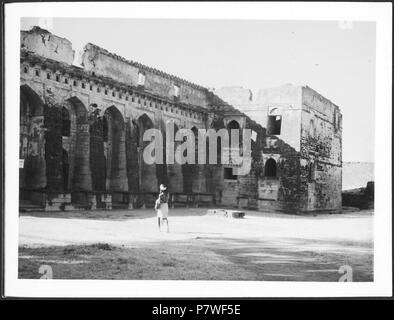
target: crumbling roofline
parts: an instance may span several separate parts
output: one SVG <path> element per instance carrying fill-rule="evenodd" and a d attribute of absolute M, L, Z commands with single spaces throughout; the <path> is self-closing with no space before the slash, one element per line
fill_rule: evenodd
<path fill-rule="evenodd" d="M 207 91 L 208 89 L 204 87 L 191 82 L 181 78 L 162 71 L 148 66 L 132 60 L 128 60 L 125 58 L 114 53 L 109 52 L 109 51 L 94 44 L 90 43 L 86 44 L 90 46 L 91 46 L 102 54 L 103 54 L 115 59 L 131 65 L 138 68 L 143 71 L 146 71 L 151 72 L 162 77 L 166 78 L 178 83 L 182 83 L 184 84 L 192 87 L 199 90 Z"/>
<path fill-rule="evenodd" d="M 206 114 L 210 111 L 203 107 L 189 104 L 164 98 L 161 96 L 154 94 L 136 86 L 128 85 L 108 77 L 93 74 L 80 67 L 53 60 L 48 58 L 45 58 L 30 51 L 21 49 L 21 55 L 20 59 L 22 63 L 27 61 L 31 66 L 38 65 L 42 68 L 49 69 L 55 72 L 58 71 L 64 74 L 68 74 L 73 77 L 80 78 L 85 78 L 89 81 L 92 81 L 96 83 L 101 83 L 105 86 L 116 88 L 127 92 L 131 91 L 163 102 L 178 105 L 176 106 L 200 113 Z"/>

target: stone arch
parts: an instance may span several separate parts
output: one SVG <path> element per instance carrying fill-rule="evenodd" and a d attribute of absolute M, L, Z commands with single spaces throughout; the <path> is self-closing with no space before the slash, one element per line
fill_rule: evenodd
<path fill-rule="evenodd" d="M 194 142 L 195 150 L 195 158 L 194 163 L 197 164 L 198 164 L 198 128 L 195 126 L 193 126 L 190 130 L 193 132 L 194 136 L 194 140 L 195 144 Z"/>
<path fill-rule="evenodd" d="M 235 120 L 231 120 L 227 125 L 227 129 L 229 132 L 229 147 L 233 146 L 232 145 L 231 130 L 236 129 L 240 130 L 241 128 L 239 123 Z M 239 135 L 239 139 L 238 143 L 240 147 L 240 142 L 242 142 L 242 137 L 240 133 Z"/>
<path fill-rule="evenodd" d="M 240 127 L 240 123 L 239 125 L 238 121 L 234 120 L 230 120 L 232 121 L 228 122 L 227 127 L 227 129 L 239 129 Z"/>
<path fill-rule="evenodd" d="M 274 108 L 270 108 L 269 113 L 269 115 L 276 116 L 276 115 L 280 115 L 280 111 L 279 108 L 275 107 Z"/>
<path fill-rule="evenodd" d="M 61 110 L 61 114 L 62 124 L 61 122 L 62 130 L 62 136 L 69 137 L 70 135 L 71 125 L 70 112 L 63 106 Z"/>
<path fill-rule="evenodd" d="M 277 176 L 277 166 L 276 162 L 273 158 L 269 158 L 266 162 L 264 168 L 264 173 L 265 177 L 274 178 L 278 177 Z"/>
<path fill-rule="evenodd" d="M 44 113 L 44 103 L 43 101 L 37 92 L 28 85 L 26 84 L 25 84 L 20 86 L 21 109 L 22 112 L 22 110 L 26 111 L 26 107 L 29 109 L 30 115 L 36 116 L 45 114 Z M 22 102 L 23 101 L 26 103 L 22 104 Z"/>
<path fill-rule="evenodd" d="M 107 142 L 104 138 L 104 155 L 106 158 L 106 189 L 110 191 L 128 191 L 126 160 L 125 130 L 125 124 L 124 119 L 120 111 L 115 106 L 111 106 L 105 110 L 103 119 L 107 124 Z"/>
<path fill-rule="evenodd" d="M 213 122 L 211 127 L 217 131 L 218 131 L 221 129 L 227 128 L 226 127 L 224 121 L 225 120 L 221 117 L 216 117 Z M 222 145 L 222 141 L 223 140 L 219 139 L 217 141 L 217 164 L 221 164 L 221 159 Z M 209 160 L 209 153 L 207 153 L 207 160 Z M 207 147 L 209 147 L 209 139 L 207 142 Z"/>
<path fill-rule="evenodd" d="M 40 97 L 32 88 L 27 85 L 22 85 L 20 88 L 20 144 L 19 153 L 20 159 L 24 159 L 24 167 L 20 171 L 20 188 L 35 189 L 45 188 L 47 183 L 46 174 L 45 147 L 45 132 L 44 128 L 45 124 L 44 109 L 44 104 Z"/>
<path fill-rule="evenodd" d="M 144 148 L 149 144 L 149 141 L 143 141 L 143 135 L 146 130 L 154 128 L 153 122 L 149 116 L 145 113 L 139 116 L 136 122 L 138 137 L 138 153 L 139 175 L 139 188 L 141 192 L 156 192 L 158 188 L 158 185 L 156 173 L 156 164 L 148 164 L 144 162 L 143 155 Z"/>

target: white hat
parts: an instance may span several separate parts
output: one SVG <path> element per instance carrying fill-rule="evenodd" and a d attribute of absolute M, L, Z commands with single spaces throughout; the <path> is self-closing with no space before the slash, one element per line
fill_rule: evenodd
<path fill-rule="evenodd" d="M 167 187 L 165 187 L 162 183 L 159 188 L 160 188 L 160 191 L 163 191 L 167 189 Z"/>

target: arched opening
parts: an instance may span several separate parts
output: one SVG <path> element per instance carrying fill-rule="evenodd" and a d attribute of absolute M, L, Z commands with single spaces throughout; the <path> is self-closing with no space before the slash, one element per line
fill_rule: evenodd
<path fill-rule="evenodd" d="M 192 133 L 193 131 L 194 136 L 194 140 L 195 144 L 194 143 L 195 149 L 195 157 L 194 164 L 198 164 L 198 130 L 194 125 L 191 129 Z"/>
<path fill-rule="evenodd" d="M 236 120 L 234 120 L 230 121 L 227 125 L 227 129 L 229 130 L 234 129 L 240 129 L 240 125 L 239 124 Z"/>
<path fill-rule="evenodd" d="M 235 158 L 238 155 L 242 156 L 242 136 L 240 130 L 240 126 L 238 122 L 234 120 L 232 120 L 227 124 L 227 128 L 229 136 L 229 144 L 228 142 L 229 150 L 229 154 L 230 160 L 229 158 L 230 163 L 232 162 L 231 158 L 234 154 Z M 233 141 L 231 134 L 232 129 L 233 130 L 238 130 L 238 141 Z M 234 143 L 234 148 L 233 146 Z"/>
<path fill-rule="evenodd" d="M 46 164 L 45 157 L 44 104 L 36 92 L 27 85 L 22 85 L 20 88 L 20 146 L 19 153 L 20 159 L 24 159 L 24 166 L 20 171 L 20 188 L 35 189 L 40 189 L 46 187 Z"/>
<path fill-rule="evenodd" d="M 222 164 L 221 160 L 222 154 L 222 144 L 225 145 L 225 141 L 221 141 L 223 140 L 220 138 L 218 138 L 217 141 L 217 165 Z M 224 122 L 222 118 L 218 118 L 220 119 L 215 119 L 215 121 L 213 123 L 213 128 L 217 131 L 218 131 L 225 128 Z M 207 155 L 208 159 L 209 161 L 209 155 Z"/>
<path fill-rule="evenodd" d="M 88 191 L 92 189 L 90 166 L 90 133 L 88 121 L 87 111 L 83 103 L 76 97 L 72 97 L 66 101 L 64 107 L 68 110 L 70 117 L 70 135 L 68 139 L 63 139 L 63 148 L 68 150 L 69 162 L 70 189 L 73 191 Z"/>
<path fill-rule="evenodd" d="M 264 173 L 265 177 L 274 178 L 277 176 L 277 168 L 276 161 L 273 159 L 271 158 L 267 160 L 264 169 Z"/>
<path fill-rule="evenodd" d="M 126 158 L 125 135 L 125 125 L 123 117 L 119 110 L 114 106 L 107 108 L 104 114 L 103 134 L 104 146 L 104 155 L 106 158 L 106 189 L 112 191 L 127 191 L 128 187 L 127 179 Z"/>
<path fill-rule="evenodd" d="M 147 141 L 143 141 L 143 136 L 145 131 L 149 129 L 153 128 L 153 122 L 146 114 L 142 114 L 137 120 L 138 134 L 138 138 L 139 162 L 139 183 L 141 192 L 156 192 L 158 188 L 156 173 L 156 164 L 146 164 L 143 158 L 143 154 L 144 148 L 151 142 Z"/>
<path fill-rule="evenodd" d="M 71 136 L 70 135 L 71 123 L 69 111 L 64 107 L 62 107 L 61 115 L 62 117 L 62 136 L 67 137 Z"/>
<path fill-rule="evenodd" d="M 106 125 L 107 121 L 105 117 L 100 117 L 99 112 L 94 112 L 90 114 L 90 129 L 89 127 L 90 135 L 90 165 L 91 171 L 92 187 L 93 191 L 97 191 L 102 192 L 106 190 L 106 159 L 104 155 L 104 127 L 108 128 Z M 106 130 L 106 136 L 108 136 L 108 130 Z"/>

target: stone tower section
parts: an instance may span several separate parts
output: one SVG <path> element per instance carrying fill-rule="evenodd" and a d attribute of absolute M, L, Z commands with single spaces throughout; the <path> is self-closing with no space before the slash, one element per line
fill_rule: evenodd
<path fill-rule="evenodd" d="M 224 100 L 241 110 L 262 127 L 264 131 L 261 169 L 257 179 L 257 200 L 259 209 L 269 209 L 289 211 L 303 211 L 336 210 L 341 209 L 342 145 L 342 116 L 339 107 L 323 96 L 307 86 L 295 86 L 288 84 L 276 88 L 260 89 L 255 97 L 250 94 L 250 90 L 240 87 L 219 89 L 214 92 Z"/>

